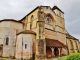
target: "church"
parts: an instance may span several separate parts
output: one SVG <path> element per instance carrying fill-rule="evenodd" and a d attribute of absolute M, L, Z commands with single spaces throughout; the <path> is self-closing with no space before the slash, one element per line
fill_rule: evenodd
<path fill-rule="evenodd" d="M 64 56 L 72 53 L 79 53 L 80 51 L 79 40 L 76 38 L 72 36 L 66 31 L 65 24 L 64 13 L 61 9 L 56 6 L 55 5 L 52 9 L 50 6 L 38 6 L 33 10 L 20 20 L 8 19 L 6 19 L 0 20 L 0 56 L 3 57 L 9 58 L 10 57 L 18 59 L 22 59 L 23 57 L 23 59 L 34 60 L 46 60 L 47 58 L 51 58 Z"/>

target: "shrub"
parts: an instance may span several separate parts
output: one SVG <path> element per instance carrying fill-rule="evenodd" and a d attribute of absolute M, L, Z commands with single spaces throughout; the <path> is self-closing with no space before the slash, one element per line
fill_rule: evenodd
<path fill-rule="evenodd" d="M 80 53 L 73 53 L 68 56 L 67 55 L 67 59 L 65 60 L 80 60 Z"/>

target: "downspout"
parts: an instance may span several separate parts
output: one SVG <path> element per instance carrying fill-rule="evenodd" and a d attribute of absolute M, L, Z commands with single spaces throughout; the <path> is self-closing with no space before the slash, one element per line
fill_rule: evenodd
<path fill-rule="evenodd" d="M 23 36 L 22 38 L 22 48 L 21 55 L 21 59 L 23 59 Z"/>

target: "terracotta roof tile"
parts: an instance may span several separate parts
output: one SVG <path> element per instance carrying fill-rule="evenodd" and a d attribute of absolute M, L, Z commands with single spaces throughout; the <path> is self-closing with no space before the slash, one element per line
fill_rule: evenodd
<path fill-rule="evenodd" d="M 18 35 L 22 33 L 23 34 L 37 34 L 33 31 L 29 30 L 24 30 L 26 31 L 23 31 L 17 34 Z"/>
<path fill-rule="evenodd" d="M 66 38 L 77 40 L 79 40 L 69 34 L 66 34 Z"/>
<path fill-rule="evenodd" d="M 64 44 L 57 40 L 51 39 L 46 39 L 46 46 L 53 47 L 68 47 L 68 46 Z"/>
<path fill-rule="evenodd" d="M 0 20 L 0 22 L 5 21 L 12 21 L 21 23 L 23 22 L 12 19 L 2 19 L 4 20 Z"/>
<path fill-rule="evenodd" d="M 60 10 L 57 6 L 55 6 L 51 9 L 53 10 L 57 9 L 63 13 L 64 13 L 64 12 Z"/>

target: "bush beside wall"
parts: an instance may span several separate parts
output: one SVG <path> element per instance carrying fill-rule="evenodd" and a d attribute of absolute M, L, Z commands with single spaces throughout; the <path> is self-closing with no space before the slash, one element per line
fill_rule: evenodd
<path fill-rule="evenodd" d="M 67 59 L 65 60 L 80 60 L 80 53 L 75 53 L 71 54 L 68 56 L 67 55 Z"/>

